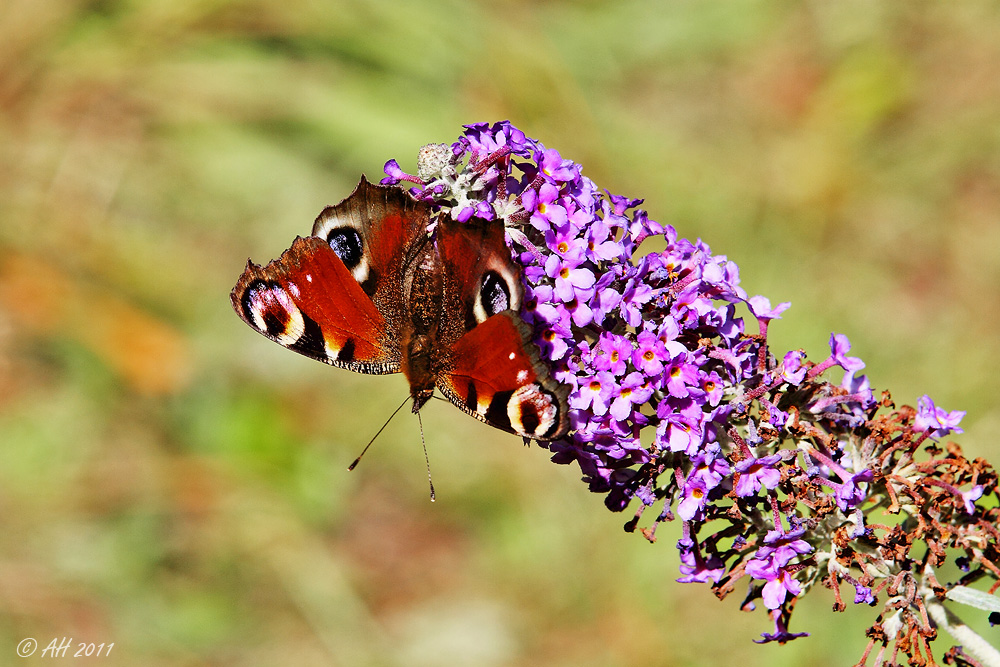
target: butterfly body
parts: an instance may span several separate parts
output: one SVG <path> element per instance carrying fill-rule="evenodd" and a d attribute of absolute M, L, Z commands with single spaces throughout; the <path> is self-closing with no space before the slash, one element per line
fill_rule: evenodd
<path fill-rule="evenodd" d="M 353 194 L 338 205 L 327 207 L 316 220 L 311 237 L 297 239 L 281 257 L 262 268 L 249 262 L 231 295 L 234 310 L 254 329 L 284 346 L 329 364 L 368 374 L 405 373 L 416 413 L 438 389 L 461 410 L 491 425 L 532 439 L 549 440 L 563 436 L 568 429 L 567 388 L 555 382 L 531 340 L 532 330 L 517 316 L 524 296 L 519 267 L 512 259 L 504 238 L 502 222 L 475 220 L 463 224 L 440 215 L 432 236 L 426 231 L 435 218 L 429 203 L 417 201 L 395 187 L 372 185 L 363 179 Z"/>
<path fill-rule="evenodd" d="M 425 243 L 422 252 L 414 258 L 414 268 L 411 272 L 403 271 L 412 277 L 403 283 L 405 317 L 402 323 L 400 334 L 401 358 L 401 370 L 409 381 L 414 412 L 418 411 L 433 395 L 438 379 L 447 373 L 447 350 L 462 333 L 442 316 L 446 313 L 444 286 L 435 249 L 431 243 Z"/>

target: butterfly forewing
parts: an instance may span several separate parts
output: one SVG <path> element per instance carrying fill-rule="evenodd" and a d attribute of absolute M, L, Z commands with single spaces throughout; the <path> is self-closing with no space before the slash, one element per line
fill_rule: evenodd
<path fill-rule="evenodd" d="M 392 331 L 384 317 L 328 243 L 315 237 L 304 238 L 298 237 L 280 258 L 263 267 L 249 263 L 231 294 L 232 306 L 245 322 L 262 334 L 288 348 L 331 365 L 345 367 L 358 372 L 379 374 L 399 372 L 400 358 L 397 332 Z"/>

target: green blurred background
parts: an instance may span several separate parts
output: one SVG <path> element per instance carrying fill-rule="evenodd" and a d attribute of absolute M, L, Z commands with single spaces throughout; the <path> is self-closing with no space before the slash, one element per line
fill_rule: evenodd
<path fill-rule="evenodd" d="M 946 409 L 967 409 L 965 451 L 997 461 L 1000 288 L 1000 8 L 996 2 L 782 2 L 351 2 L 332 0 L 5 0 L 0 5 L 0 604 L 0 664 L 51 664 L 13 655 L 22 637 L 116 643 L 110 657 L 82 661 L 101 665 L 848 665 L 859 657 L 873 609 L 830 614 L 830 592 L 818 589 L 800 604 L 792 628 L 814 634 L 783 648 L 749 642 L 770 626 L 763 613 L 741 614 L 736 597 L 719 604 L 706 587 L 676 584 L 675 527 L 665 527 L 656 546 L 621 531 L 624 515 L 612 515 L 580 484 L 578 473 L 436 401 L 426 407 L 424 423 L 438 501 L 430 504 L 416 419 L 399 416 L 353 474 L 345 468 L 408 391 L 402 377 L 365 377 L 319 365 L 255 335 L 230 310 L 228 293 L 248 258 L 275 258 L 321 209 L 349 194 L 362 172 L 375 179 L 389 157 L 411 170 L 420 144 L 455 140 L 463 123 L 506 119 L 579 163 L 602 188 L 645 199 L 650 215 L 739 262 L 746 290 L 794 305 L 770 330 L 776 352 L 802 346 L 818 361 L 831 331 L 847 333 L 876 386 L 911 404 L 928 392 Z"/>

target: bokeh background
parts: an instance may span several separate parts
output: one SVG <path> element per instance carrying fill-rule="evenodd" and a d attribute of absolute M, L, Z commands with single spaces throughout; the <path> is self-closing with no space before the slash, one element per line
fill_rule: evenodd
<path fill-rule="evenodd" d="M 612 192 L 643 197 L 652 216 L 739 262 L 746 290 L 794 305 L 769 331 L 776 352 L 801 347 L 820 360 L 832 330 L 848 334 L 876 386 L 908 404 L 928 392 L 946 409 L 966 409 L 964 449 L 998 462 L 1000 320 L 1000 9 L 996 2 L 782 1 L 683 2 L 230 0 L 3 0 L 0 14 L 0 664 L 50 664 L 13 655 L 22 637 L 115 644 L 110 656 L 81 664 L 171 665 L 848 665 L 859 657 L 872 609 L 830 614 L 830 593 L 817 589 L 800 604 L 792 628 L 814 634 L 783 648 L 749 641 L 770 628 L 764 615 L 739 613 L 736 597 L 719 604 L 706 587 L 676 584 L 675 529 L 665 526 L 655 546 L 620 530 L 627 516 L 609 514 L 570 469 L 436 401 L 426 407 L 424 423 L 438 501 L 430 504 L 416 420 L 407 414 L 393 421 L 357 471 L 345 468 L 408 391 L 402 377 L 364 377 L 316 364 L 255 335 L 230 310 L 228 293 L 249 256 L 260 262 L 277 256 L 326 204 L 337 202 L 392 157 L 411 170 L 420 144 L 455 140 L 463 123 L 508 119 L 585 167 L 585 173 Z"/>

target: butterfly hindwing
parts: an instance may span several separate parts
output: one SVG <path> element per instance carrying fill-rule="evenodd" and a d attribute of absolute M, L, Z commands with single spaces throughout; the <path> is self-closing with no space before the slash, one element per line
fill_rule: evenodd
<path fill-rule="evenodd" d="M 446 327 L 445 331 L 459 331 L 459 335 L 448 341 L 448 371 L 437 380 L 438 387 L 458 407 L 492 426 L 533 439 L 549 440 L 561 437 L 568 429 L 568 389 L 553 381 L 532 340 L 532 330 L 517 314 L 524 299 L 519 265 L 514 262 L 505 240 L 504 227 L 501 220 L 460 223 L 443 217 L 437 224 L 437 245 L 444 277 L 445 302 L 451 318 L 461 320 L 461 326 Z"/>
<path fill-rule="evenodd" d="M 554 381 L 539 357 L 538 348 L 531 341 L 531 329 L 510 309 L 488 318 L 461 337 L 452 350 L 450 371 L 438 380 L 438 387 L 459 408 L 492 426 L 536 440 L 558 439 L 568 431 L 568 389 Z"/>
<path fill-rule="evenodd" d="M 523 288 L 519 266 L 513 261 L 505 240 L 503 223 L 499 220 L 485 221 L 474 219 L 467 223 L 460 223 L 445 217 L 438 222 L 437 245 L 443 272 L 447 306 L 461 315 L 462 333 L 467 332 L 490 317 L 505 310 L 519 311 L 523 300 Z"/>

